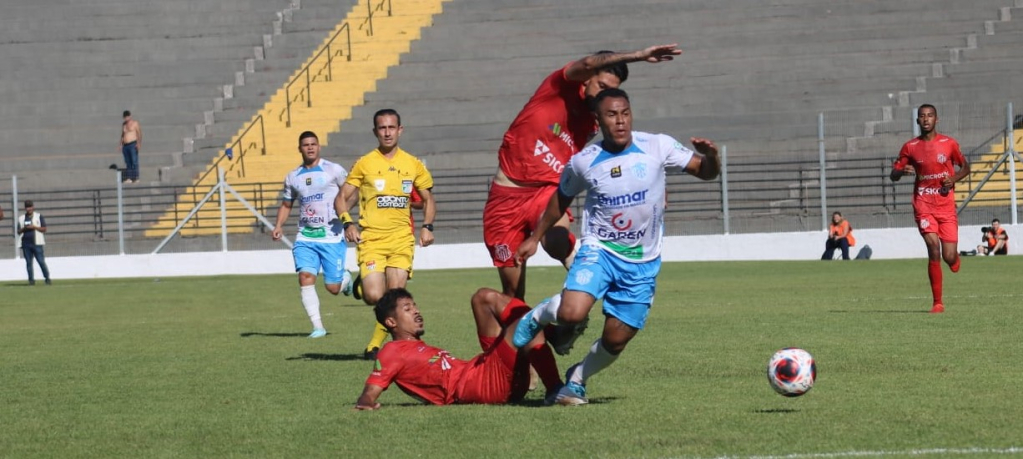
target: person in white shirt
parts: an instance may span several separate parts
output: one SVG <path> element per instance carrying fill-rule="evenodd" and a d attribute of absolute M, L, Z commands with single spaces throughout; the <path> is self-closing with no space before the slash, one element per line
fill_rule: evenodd
<path fill-rule="evenodd" d="M 323 269 L 325 289 L 335 296 L 341 292 L 348 296 L 351 291 L 351 276 L 345 269 L 345 260 L 347 249 L 340 222 L 334 208 L 333 203 L 348 174 L 343 167 L 320 157 L 320 147 L 316 133 L 306 131 L 299 136 L 299 150 L 304 162 L 286 176 L 281 196 L 282 200 L 271 237 L 276 241 L 283 237 L 283 227 L 295 202 L 301 203 L 297 237 L 293 247 L 293 254 L 300 287 L 301 301 L 313 326 L 310 338 L 320 338 L 327 334 L 321 319 L 320 304 L 315 285 L 318 273 Z"/>

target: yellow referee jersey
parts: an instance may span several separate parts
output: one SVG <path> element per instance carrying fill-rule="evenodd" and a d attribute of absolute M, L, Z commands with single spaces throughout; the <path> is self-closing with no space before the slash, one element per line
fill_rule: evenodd
<path fill-rule="evenodd" d="M 359 224 L 362 229 L 377 232 L 383 232 L 399 230 L 408 231 L 409 226 L 411 195 L 413 189 L 429 189 L 433 187 L 433 177 L 420 160 L 398 147 L 393 157 L 389 160 L 376 148 L 356 161 L 345 182 L 359 189 L 360 204 L 359 211 Z"/>

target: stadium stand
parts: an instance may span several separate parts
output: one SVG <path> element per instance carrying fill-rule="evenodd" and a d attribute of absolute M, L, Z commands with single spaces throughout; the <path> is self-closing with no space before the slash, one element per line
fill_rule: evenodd
<path fill-rule="evenodd" d="M 1019 43 L 1023 0 L 850 1 L 772 0 L 768 2 L 635 0 L 626 5 L 608 0 L 451 0 L 399 60 L 352 111 L 338 110 L 323 154 L 347 165 L 374 145 L 368 118 L 378 108 L 390 106 L 401 110 L 407 129 L 402 143 L 438 173 L 438 196 L 453 223 L 469 225 L 482 207 L 487 175 L 494 169 L 501 134 L 542 78 L 555 68 L 598 49 L 627 49 L 676 40 L 685 51 L 677 63 L 636 67 L 626 87 L 636 103 L 637 129 L 710 137 L 727 146 L 739 173 L 742 161 L 802 161 L 817 158 L 817 117 L 824 111 L 828 124 L 825 143 L 831 167 L 841 168 L 841 162 L 891 155 L 912 135 L 912 107 L 925 101 L 940 105 L 943 129 L 955 134 L 967 149 L 998 154 L 990 138 L 1004 128 L 1004 105 L 1010 100 L 1023 109 Z M 144 177 L 157 177 L 158 166 L 166 183 L 187 186 L 210 165 L 350 13 L 367 6 L 362 2 L 246 0 L 168 2 L 108 0 L 83 0 L 71 6 L 49 0 L 11 7 L 0 21 L 0 118 L 0 174 L 16 173 L 46 187 L 80 187 L 113 181 L 96 172 L 121 160 L 113 142 L 121 109 L 132 109 L 142 123 L 150 154 L 142 160 Z M 767 192 L 762 186 L 744 205 L 741 189 L 732 194 L 737 209 L 784 208 L 787 201 L 811 199 L 816 171 L 787 171 L 784 165 L 747 167 L 783 184 Z M 700 218 L 718 218 L 716 189 L 693 189 L 692 199 L 708 205 Z M 856 206 L 864 192 L 835 189 L 828 197 Z M 876 173 L 849 173 L 848 189 L 876 180 Z M 397 16 L 422 1 L 392 0 Z M 283 170 L 262 170 L 266 177 L 283 176 Z M 282 123 L 275 113 L 263 123 Z M 187 149 L 181 139 L 193 138 Z"/>

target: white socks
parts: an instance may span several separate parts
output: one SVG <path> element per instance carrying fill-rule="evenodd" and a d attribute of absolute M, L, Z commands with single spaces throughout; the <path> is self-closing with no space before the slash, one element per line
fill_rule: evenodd
<path fill-rule="evenodd" d="M 313 325 L 314 329 L 323 329 L 320 313 L 320 303 L 315 284 L 314 285 L 302 286 L 300 288 L 301 299 L 304 307 Z"/>
<path fill-rule="evenodd" d="M 538 313 L 535 317 L 537 318 L 539 323 L 544 326 L 548 324 L 555 323 L 557 322 L 557 314 L 560 307 L 561 299 L 561 295 L 560 293 L 545 300 L 536 306 Z"/>
<path fill-rule="evenodd" d="M 618 357 L 609 353 L 602 344 L 601 339 L 597 339 L 590 348 L 589 352 L 579 364 L 577 364 L 571 373 L 567 375 L 569 381 L 579 384 L 585 385 L 585 381 L 595 374 L 610 366 Z"/>

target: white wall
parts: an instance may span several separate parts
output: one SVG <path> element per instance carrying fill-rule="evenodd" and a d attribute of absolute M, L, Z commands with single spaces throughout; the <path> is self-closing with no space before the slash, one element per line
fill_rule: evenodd
<path fill-rule="evenodd" d="M 265 251 L 211 252 L 144 255 L 69 257 L 46 258 L 53 279 L 196 276 L 228 274 L 264 274 L 293 273 L 294 264 L 289 250 Z M 825 231 L 809 232 L 665 237 L 663 261 L 762 260 L 818 260 L 824 249 Z M 853 257 L 866 244 L 873 249 L 873 259 L 924 258 L 926 254 L 923 243 L 915 228 L 855 230 L 857 246 L 850 251 Z M 441 245 L 416 250 L 414 269 L 487 268 L 492 266 L 483 243 Z M 0 260 L 0 281 L 23 280 L 27 278 L 24 259 Z M 980 226 L 960 227 L 960 250 L 973 250 L 981 239 Z M 1023 238 L 1023 225 L 1004 225 L 1010 236 L 1010 254 L 1020 253 L 1015 238 Z M 557 265 L 556 261 L 546 256 L 542 251 L 530 261 L 530 265 Z M 348 267 L 353 270 L 356 266 L 354 249 L 348 250 Z M 36 278 L 41 280 L 41 274 L 36 266 Z"/>

